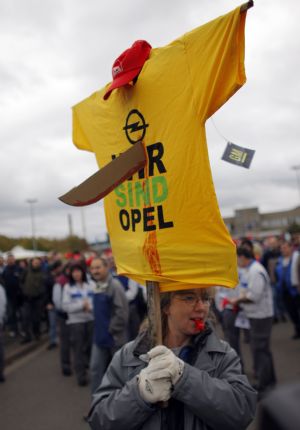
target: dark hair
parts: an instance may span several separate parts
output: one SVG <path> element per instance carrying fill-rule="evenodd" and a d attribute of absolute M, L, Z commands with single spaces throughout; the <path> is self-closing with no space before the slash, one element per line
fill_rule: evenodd
<path fill-rule="evenodd" d="M 242 238 L 241 240 L 241 244 L 240 246 L 242 247 L 249 248 L 253 251 L 254 246 L 252 241 L 250 239 L 246 238 Z"/>
<path fill-rule="evenodd" d="M 35 256 L 31 258 L 30 260 L 31 264 L 34 260 L 37 260 L 42 263 L 42 258 L 37 256 Z"/>
<path fill-rule="evenodd" d="M 167 306 L 170 305 L 172 296 L 172 293 L 170 292 L 160 293 L 160 299 L 161 317 L 162 333 L 162 337 L 164 340 L 166 336 L 168 331 L 168 317 L 166 313 L 164 312 Z"/>
<path fill-rule="evenodd" d="M 237 254 L 239 257 L 242 256 L 248 259 L 253 259 L 254 257 L 254 256 L 253 252 L 249 249 L 243 246 L 242 246 L 237 249 Z"/>
<path fill-rule="evenodd" d="M 57 269 L 63 265 L 62 261 L 60 260 L 56 260 L 56 261 L 52 263 L 49 267 L 49 270 L 52 271 L 56 270 Z"/>
<path fill-rule="evenodd" d="M 281 245 L 288 245 L 289 247 L 293 247 L 293 243 L 290 241 L 286 240 L 282 240 L 280 244 Z"/>
<path fill-rule="evenodd" d="M 74 270 L 80 270 L 82 273 L 82 280 L 83 282 L 87 282 L 87 277 L 86 273 L 84 269 L 80 264 L 76 263 L 70 266 L 70 272 L 69 277 L 70 285 L 74 285 L 75 283 L 74 279 L 73 278 L 73 274 Z"/>

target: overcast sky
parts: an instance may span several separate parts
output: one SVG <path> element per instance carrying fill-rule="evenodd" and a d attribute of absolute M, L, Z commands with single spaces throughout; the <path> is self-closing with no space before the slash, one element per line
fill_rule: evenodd
<path fill-rule="evenodd" d="M 73 146 L 71 138 L 71 107 L 111 81 L 111 66 L 116 57 L 137 39 L 147 39 L 153 47 L 163 46 L 193 28 L 229 11 L 243 2 L 232 0 L 124 0 L 116 2 L 105 0 L 1 0 L 0 5 L 0 130 L 1 153 L 0 162 L 1 188 L 0 234 L 11 236 L 31 236 L 31 225 L 28 199 L 37 199 L 34 205 L 37 236 L 60 237 L 68 235 L 68 214 L 72 215 L 74 233 L 81 236 L 85 233 L 89 240 L 103 238 L 106 230 L 102 203 L 83 208 L 69 208 L 56 198 L 98 170 L 93 154 L 80 151 Z M 222 216 L 231 216 L 235 209 L 258 206 L 261 212 L 289 209 L 298 205 L 300 200 L 295 171 L 290 167 L 300 165 L 300 96 L 299 66 L 300 60 L 300 2 L 296 0 L 258 0 L 248 13 L 246 27 L 246 65 L 247 83 L 207 123 L 207 137 L 211 166 Z M 221 160 L 226 144 L 225 139 L 257 151 L 250 170 L 229 164 Z"/>

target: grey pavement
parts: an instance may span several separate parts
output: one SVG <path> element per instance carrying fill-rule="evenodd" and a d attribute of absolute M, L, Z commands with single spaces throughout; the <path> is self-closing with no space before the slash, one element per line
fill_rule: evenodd
<path fill-rule="evenodd" d="M 273 325 L 272 334 L 272 340 L 271 344 L 272 348 L 275 369 L 277 377 L 277 387 L 295 383 L 300 381 L 300 339 L 292 340 L 291 338 L 294 333 L 292 324 L 289 322 L 281 322 Z M 248 344 L 242 343 L 242 353 L 244 359 L 245 371 L 250 381 L 253 382 L 252 362 L 250 352 L 250 348 Z M 248 428 L 247 430 L 256 430 L 258 426 L 259 405 L 258 403 L 257 413 L 254 421 Z M 299 430 L 300 428 L 300 422 L 299 424 Z M 270 429 L 262 429 L 266 430 Z"/>
<path fill-rule="evenodd" d="M 79 387 L 74 376 L 66 377 L 61 375 L 57 349 L 48 351 L 44 345 L 15 362 L 6 369 L 6 382 L 0 385 L 0 430 L 86 430 L 90 427 L 83 420 L 83 416 L 87 414 L 90 402 L 90 387 Z"/>
<path fill-rule="evenodd" d="M 43 333 L 38 341 L 34 340 L 26 344 L 22 345 L 21 343 L 22 337 L 18 336 L 14 338 L 10 338 L 6 332 L 4 339 L 5 357 L 5 362 L 6 366 L 11 365 L 15 361 L 23 357 L 37 349 L 42 345 L 48 342 L 48 335 Z"/>
<path fill-rule="evenodd" d="M 90 403 L 90 387 L 78 387 L 74 376 L 68 377 L 63 377 L 60 371 L 58 353 L 58 349 L 48 351 L 45 345 L 37 345 L 35 350 L 28 353 L 24 357 L 14 361 L 6 369 L 7 382 L 0 384 L 0 430 L 86 430 L 90 427 L 83 420 L 83 416 L 87 413 Z M 272 342 L 275 364 L 278 380 L 278 385 L 300 381 L 300 340 L 290 340 L 293 333 L 292 325 L 288 322 L 278 324 L 273 326 Z M 250 349 L 248 344 L 242 343 L 242 348 L 246 372 L 252 380 Z M 255 420 L 247 430 L 256 430 L 256 420 Z"/>
<path fill-rule="evenodd" d="M 275 368 L 277 376 L 277 381 L 278 385 L 300 381 L 300 339 L 292 340 L 291 338 L 294 333 L 292 324 L 288 322 L 283 323 L 273 324 L 271 346 L 273 354 Z M 242 342 L 242 352 L 245 363 L 245 371 L 251 382 L 252 380 L 252 362 L 250 352 L 250 346 Z"/>

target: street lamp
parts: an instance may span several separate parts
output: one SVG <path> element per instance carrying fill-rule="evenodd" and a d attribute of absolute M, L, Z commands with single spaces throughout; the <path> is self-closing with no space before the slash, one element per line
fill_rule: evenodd
<path fill-rule="evenodd" d="M 296 173 L 297 181 L 298 190 L 299 194 L 299 203 L 300 201 L 300 172 L 299 174 L 300 170 L 300 165 L 296 165 L 291 167 Z"/>
<path fill-rule="evenodd" d="M 83 237 L 86 241 L 87 240 L 86 237 L 86 226 L 85 215 L 84 208 L 83 207 L 79 208 L 81 209 L 81 215 L 82 231 Z"/>
<path fill-rule="evenodd" d="M 34 204 L 39 200 L 35 199 L 28 199 L 25 201 L 29 204 L 30 208 L 30 214 L 32 230 L 32 242 L 33 250 L 36 251 L 37 249 L 37 247 L 35 235 L 35 221 Z"/>

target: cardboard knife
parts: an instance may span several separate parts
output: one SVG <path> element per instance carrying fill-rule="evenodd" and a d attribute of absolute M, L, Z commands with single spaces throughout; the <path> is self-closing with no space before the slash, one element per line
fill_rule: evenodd
<path fill-rule="evenodd" d="M 66 204 L 73 206 L 84 206 L 92 204 L 103 198 L 119 185 L 138 171 L 145 167 L 147 160 L 146 152 L 142 141 L 139 141 L 130 148 L 102 168 L 79 185 L 73 188 L 65 194 L 59 197 L 59 200 Z"/>

